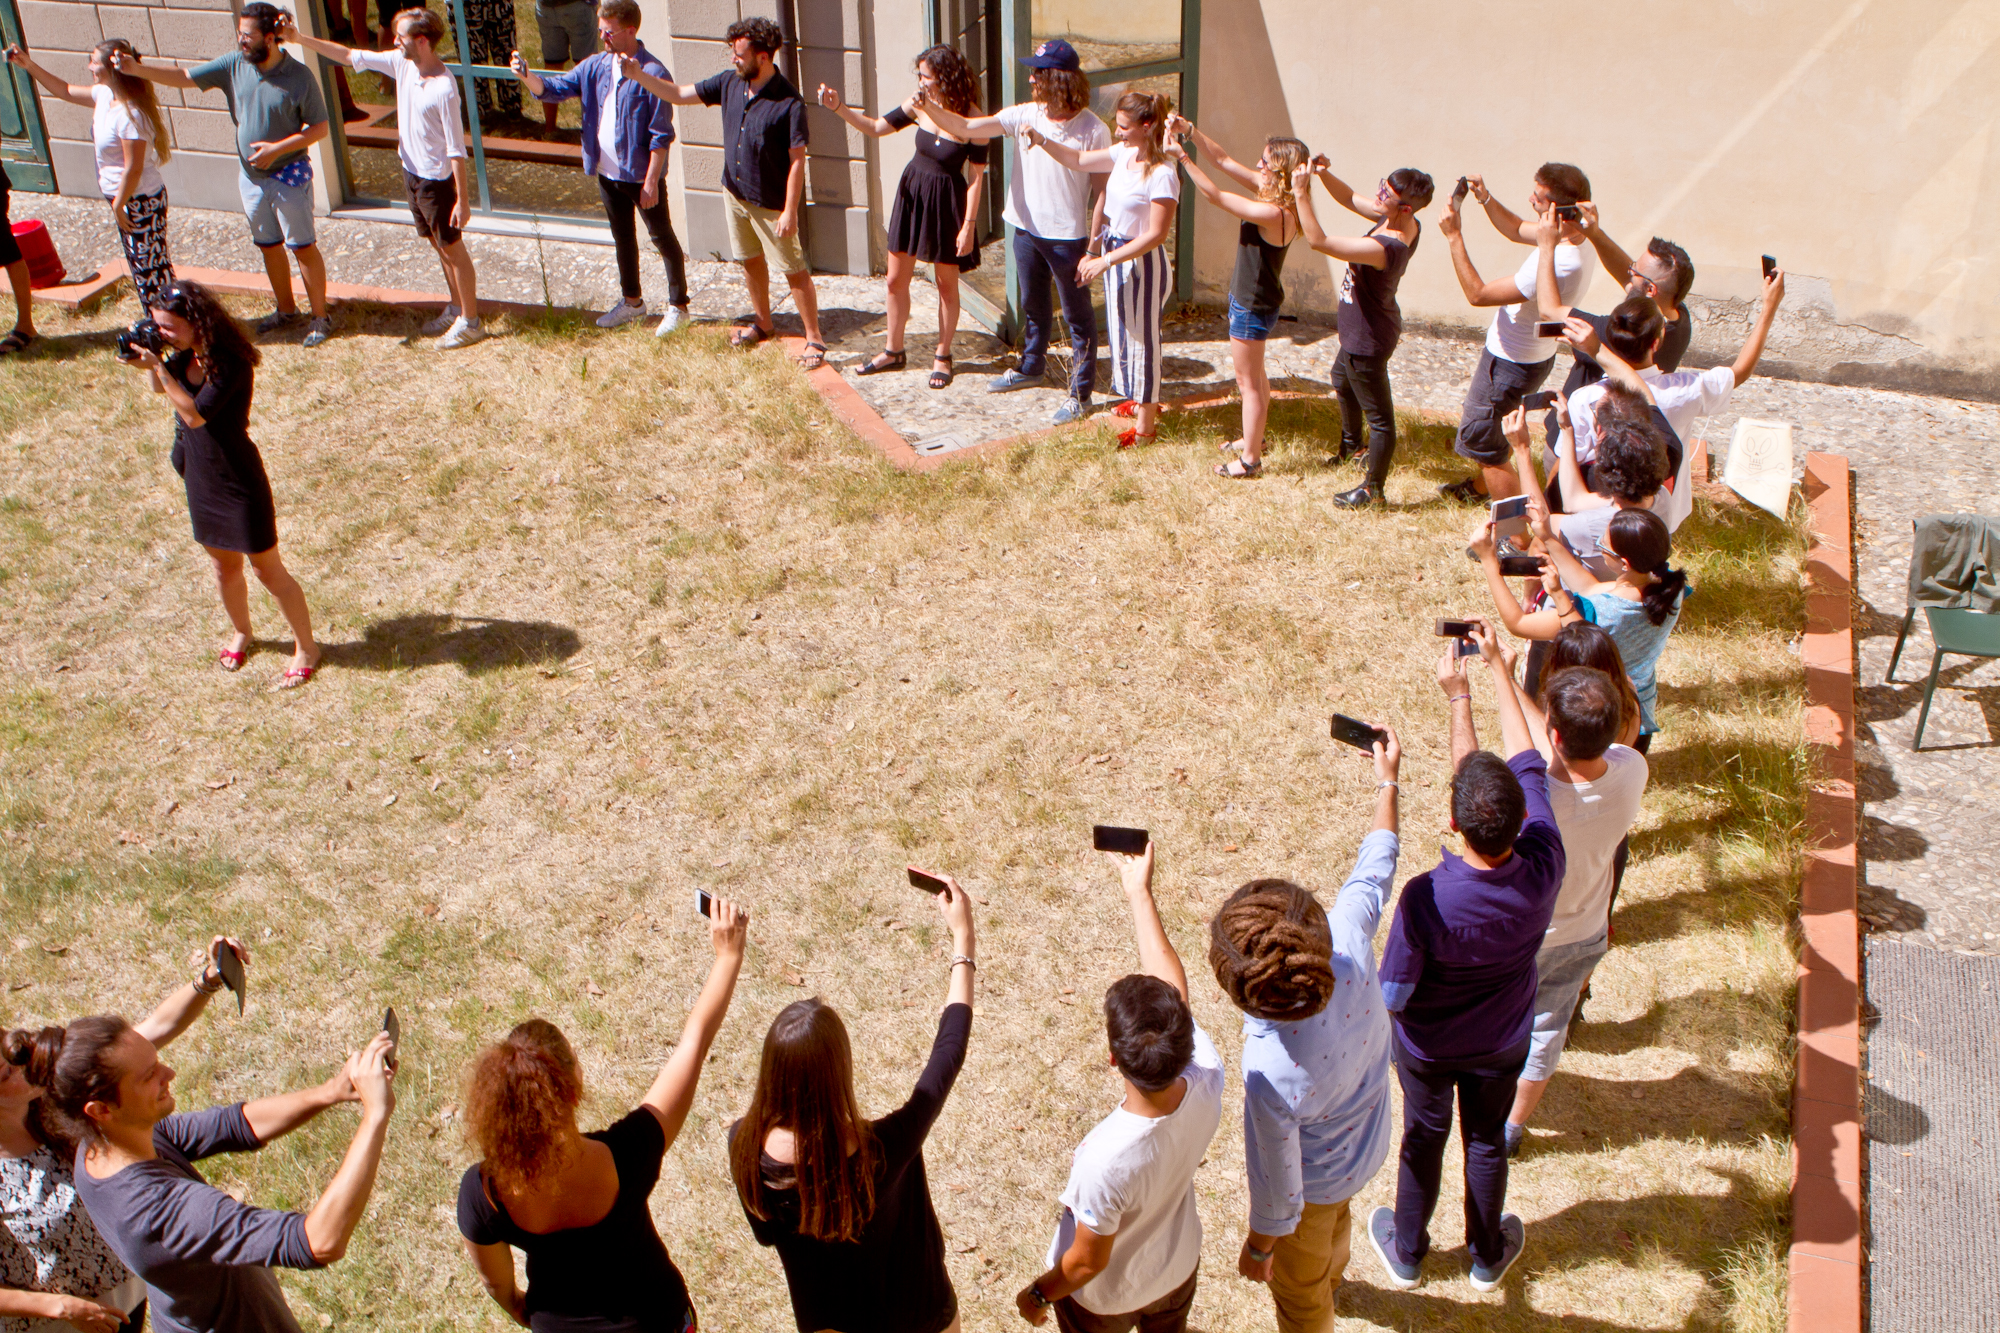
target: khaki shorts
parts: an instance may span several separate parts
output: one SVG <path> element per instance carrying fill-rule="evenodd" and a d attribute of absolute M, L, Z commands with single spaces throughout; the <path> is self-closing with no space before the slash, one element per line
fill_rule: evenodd
<path fill-rule="evenodd" d="M 780 212 L 753 205 L 725 192 L 731 238 L 732 258 L 740 263 L 763 256 L 782 273 L 788 275 L 804 271 L 808 267 L 799 235 L 796 231 L 789 238 L 779 238 L 776 228 Z"/>

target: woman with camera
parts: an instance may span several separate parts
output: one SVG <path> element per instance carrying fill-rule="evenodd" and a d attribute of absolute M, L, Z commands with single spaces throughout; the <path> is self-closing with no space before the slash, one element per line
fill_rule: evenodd
<path fill-rule="evenodd" d="M 937 907 L 953 941 L 947 995 L 927 1064 L 905 1104 L 878 1120 L 862 1119 L 855 1094 L 851 1045 L 838 1012 L 817 998 L 797 1001 L 783 1009 L 768 1030 L 749 1110 L 730 1129 L 730 1167 L 748 1222 L 759 1243 L 778 1249 L 800 1333 L 835 1329 L 876 1333 L 958 1333 L 958 1302 L 945 1263 L 945 1243 L 928 1188 L 922 1149 L 964 1064 L 972 1021 L 974 930 L 969 893 L 947 876 Z"/>
<path fill-rule="evenodd" d="M 128 267 L 142 304 L 151 312 L 173 279 L 167 244 L 167 194 L 159 169 L 171 156 L 168 127 L 149 82 L 114 67 L 113 58 L 136 65 L 142 59 L 128 40 L 116 38 L 97 43 L 88 56 L 91 85 L 70 85 L 39 65 L 20 44 L 7 47 L 5 57 L 58 99 L 92 109 L 92 133 L 99 186 L 110 203 Z"/>
<path fill-rule="evenodd" d="M 259 451 L 246 430 L 260 353 L 213 294 L 197 283 L 175 282 L 163 294 L 150 319 L 119 336 L 119 359 L 148 371 L 154 390 L 167 396 L 178 418 L 171 462 L 184 481 L 194 536 L 209 554 L 234 635 L 217 656 L 220 668 L 231 673 L 243 667 L 253 643 L 244 568 L 245 558 L 281 608 L 294 633 L 296 651 L 274 690 L 301 687 L 313 678 L 321 659 L 303 592 L 283 564 L 278 551 L 274 501 Z"/>
<path fill-rule="evenodd" d="M 45 1111 L 45 1094 L 65 1029 L 48 1026 L 39 1030 L 18 1029 L 0 1034 L 0 1328 L 10 1333 L 104 1333 L 140 1329 L 145 1323 L 144 1285 L 108 1246 L 77 1199 L 74 1172 L 77 1145 Z M 238 941 L 217 935 L 193 981 L 182 985 L 133 1027 L 157 1047 L 164 1047 L 197 1019 L 223 982 L 220 959 L 223 949 L 248 957 Z"/>

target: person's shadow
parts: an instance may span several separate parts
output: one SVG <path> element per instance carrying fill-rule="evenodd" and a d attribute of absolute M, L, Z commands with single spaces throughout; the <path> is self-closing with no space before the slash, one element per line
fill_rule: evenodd
<path fill-rule="evenodd" d="M 324 662 L 337 666 L 381 671 L 410 670 L 443 663 L 455 663 L 471 676 L 503 668 L 558 663 L 575 655 L 581 648 L 580 636 L 568 627 L 542 621 L 515 621 L 437 613 L 426 613 L 379 620 L 367 626 L 360 640 L 324 646 Z"/>

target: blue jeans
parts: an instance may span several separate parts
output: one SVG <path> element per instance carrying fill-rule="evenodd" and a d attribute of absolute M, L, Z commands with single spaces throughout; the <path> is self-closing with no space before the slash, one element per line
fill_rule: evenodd
<path fill-rule="evenodd" d="M 1087 254 L 1087 242 L 1084 238 L 1051 240 L 1016 229 L 1013 240 L 1015 262 L 1020 279 L 1025 327 L 1019 369 L 1024 376 L 1039 377 L 1044 374 L 1053 312 L 1050 288 L 1052 279 L 1070 332 L 1074 364 L 1070 384 L 1071 395 L 1087 404 L 1094 386 L 1096 362 L 1096 320 L 1089 287 L 1076 283 L 1076 266 Z"/>

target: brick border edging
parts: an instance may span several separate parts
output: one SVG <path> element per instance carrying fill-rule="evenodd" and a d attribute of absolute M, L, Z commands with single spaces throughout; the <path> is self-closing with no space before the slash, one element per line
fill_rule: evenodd
<path fill-rule="evenodd" d="M 81 281 L 33 291 L 34 299 L 81 312 L 112 293 L 130 274 L 124 259 L 109 261 L 92 276 Z M 366 303 L 416 310 L 441 310 L 450 299 L 446 295 L 331 282 L 327 286 L 327 302 Z M 264 273 L 249 273 L 175 265 L 175 277 L 199 283 L 216 292 L 233 295 L 272 295 L 269 279 Z M 534 303 L 480 299 L 481 314 L 502 313 L 532 318 L 551 311 L 566 312 L 568 307 L 552 307 Z M 296 283 L 293 289 L 296 297 L 303 297 L 303 291 Z"/>
<path fill-rule="evenodd" d="M 1792 1242 L 1788 1261 L 1789 1333 L 1859 1333 L 1863 1326 L 1863 1213 L 1859 1054 L 1860 955 L 1858 923 L 1854 741 L 1853 536 L 1849 466 L 1844 455 L 1808 453 L 1801 487 L 1810 508 L 1812 538 L 1804 576 L 1806 595 L 1804 728 L 1816 766 L 1806 795 L 1807 844 L 1799 910 L 1801 957 L 1798 965 L 1797 1058 L 1793 1096 Z"/>

